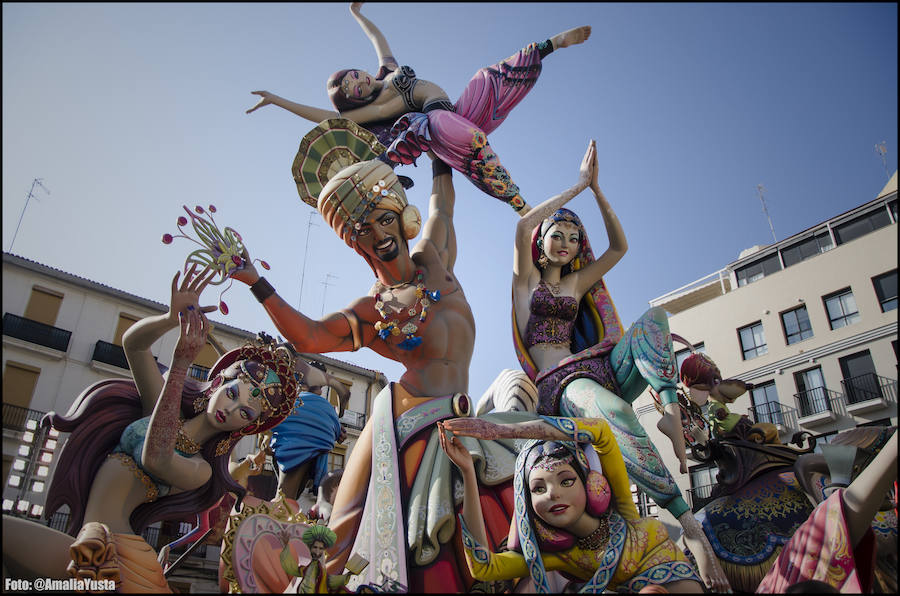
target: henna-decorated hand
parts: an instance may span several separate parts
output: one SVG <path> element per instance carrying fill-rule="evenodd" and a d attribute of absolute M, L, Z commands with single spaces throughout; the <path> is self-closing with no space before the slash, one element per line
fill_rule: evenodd
<path fill-rule="evenodd" d="M 173 367 L 176 362 L 185 365 L 189 365 L 205 346 L 210 329 L 210 324 L 204 313 L 190 305 L 186 311 L 180 314 L 181 322 L 181 333 L 175 348 L 173 358 Z"/>
<path fill-rule="evenodd" d="M 181 313 L 185 313 L 192 309 L 205 313 L 217 310 L 217 306 L 208 306 L 200 307 L 199 302 L 199 296 L 216 274 L 215 270 L 209 267 L 204 268 L 200 273 L 195 275 L 197 264 L 190 267 L 179 287 L 178 282 L 181 272 L 176 273 L 172 282 L 169 316 L 173 321 Z"/>
<path fill-rule="evenodd" d="M 438 426 L 440 445 L 447 455 L 450 460 L 460 468 L 462 472 L 474 471 L 474 465 L 472 457 L 468 450 L 463 446 L 457 437 L 448 435 L 443 422 L 438 422 Z"/>
<path fill-rule="evenodd" d="M 265 106 L 273 103 L 273 99 L 274 95 L 267 91 L 260 90 L 251 92 L 251 93 L 255 95 L 259 95 L 261 99 L 251 108 L 246 111 L 247 115 L 258 109 Z"/>
<path fill-rule="evenodd" d="M 494 440 L 502 438 L 510 438 L 510 433 L 506 431 L 505 425 L 492 423 L 483 419 L 468 417 L 456 418 L 443 421 L 443 427 L 457 435 L 474 437 L 485 440 Z"/>
<path fill-rule="evenodd" d="M 596 151 L 596 144 L 594 140 L 591 140 L 588 147 L 581 164 L 579 172 L 579 183 L 586 187 L 590 184 L 593 188 L 596 183 L 597 158 Z"/>

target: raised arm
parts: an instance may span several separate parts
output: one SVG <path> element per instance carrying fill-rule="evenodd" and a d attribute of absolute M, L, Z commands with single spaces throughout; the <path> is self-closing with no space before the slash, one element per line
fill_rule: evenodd
<path fill-rule="evenodd" d="M 249 285 L 257 300 L 261 303 L 281 335 L 294 345 L 298 352 L 322 353 L 336 351 L 350 351 L 366 345 L 374 339 L 374 332 L 370 325 L 361 325 L 353 311 L 359 301 L 346 310 L 339 313 L 333 313 L 321 320 L 313 320 L 298 311 L 280 297 L 266 280 L 259 275 L 245 247 L 243 255 L 245 265 L 231 276 L 235 279 Z"/>
<path fill-rule="evenodd" d="M 582 296 L 610 270 L 624 256 L 628 247 L 624 231 L 615 213 L 597 184 L 597 170 L 596 165 L 593 170 L 590 186 L 594 194 L 605 224 L 609 244 L 609 248 L 596 260 L 575 273 L 576 277 L 576 296 Z"/>
<path fill-rule="evenodd" d="M 186 274 L 179 287 L 178 281 L 181 273 L 175 275 L 172 282 L 170 305 L 168 313 L 142 319 L 130 327 L 122 336 L 122 343 L 125 354 L 143 405 L 144 415 L 149 415 L 153 410 L 160 396 L 163 386 L 163 378 L 151 351 L 151 346 L 167 332 L 179 326 L 178 312 L 188 312 L 189 307 L 199 310 L 204 313 L 216 310 L 216 306 L 199 307 L 199 295 L 209 282 L 215 275 L 215 271 L 208 268 L 195 275 L 197 266 L 195 264 Z"/>
<path fill-rule="evenodd" d="M 290 101 L 267 91 L 253 91 L 252 94 L 257 95 L 261 98 L 256 105 L 245 111 L 249 114 L 258 109 L 267 105 L 275 105 L 313 122 L 318 123 L 324 120 L 341 117 L 339 113 L 334 111 L 316 108 Z"/>
<path fill-rule="evenodd" d="M 363 31 L 370 40 L 377 54 L 380 66 L 387 64 L 397 64 L 386 39 L 380 30 L 371 21 L 361 14 L 361 7 L 364 2 L 354 2 L 350 4 L 350 12 L 359 24 Z"/>
<path fill-rule="evenodd" d="M 452 170 L 442 161 L 432 156 L 433 182 L 433 187 L 429 205 L 429 214 L 424 226 L 422 241 L 430 241 L 436 248 L 440 256 L 442 263 L 448 272 L 452 272 L 457 254 L 457 248 L 455 232 L 453 221 L 455 202 L 455 191 L 452 181 Z"/>
<path fill-rule="evenodd" d="M 185 458 L 175 453 L 175 446 L 180 427 L 180 408 L 184 382 L 190 365 L 208 340 L 209 323 L 204 314 L 195 308 L 191 308 L 181 315 L 181 334 L 175 348 L 171 366 L 159 400 L 151 415 L 141 456 L 145 469 L 175 487 L 185 491 L 204 485 L 212 475 L 211 467 L 203 459 Z"/>
<path fill-rule="evenodd" d="M 531 235 L 535 227 L 540 225 L 542 221 L 568 202 L 588 186 L 593 172 L 596 168 L 596 150 L 595 141 L 591 140 L 581 165 L 578 182 L 570 188 L 538 205 L 517 222 L 514 257 L 514 284 L 527 281 L 531 276 L 539 274 L 532 261 L 531 254 Z"/>

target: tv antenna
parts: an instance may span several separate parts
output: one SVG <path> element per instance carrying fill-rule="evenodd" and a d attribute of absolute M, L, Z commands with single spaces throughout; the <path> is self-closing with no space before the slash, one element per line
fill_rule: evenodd
<path fill-rule="evenodd" d="M 49 196 L 50 191 L 43 185 L 40 178 L 34 178 L 31 187 L 27 196 L 25 204 L 22 211 L 12 240 L 8 251 L 11 252 L 25 212 L 27 208 L 29 200 L 33 197 L 38 200 L 34 195 L 35 186 L 40 186 Z"/>
<path fill-rule="evenodd" d="M 777 239 L 771 218 L 767 209 L 767 206 L 764 197 L 764 193 L 768 191 L 760 182 L 757 186 L 758 194 L 761 202 L 763 211 L 766 217 L 773 237 L 773 241 L 777 243 Z"/>
<path fill-rule="evenodd" d="M 329 273 L 327 273 L 324 281 L 320 282 L 324 287 L 323 292 L 322 307 L 321 316 L 324 316 L 325 300 L 326 293 L 328 287 L 336 284 L 329 283 L 330 278 L 338 279 L 338 276 L 333 275 Z"/>
<path fill-rule="evenodd" d="M 305 269 L 308 253 L 308 247 L 311 230 L 311 227 L 318 227 L 318 225 L 313 222 L 313 216 L 317 214 L 317 211 L 310 211 L 308 220 L 306 240 L 301 274 L 300 287 L 298 302 L 298 310 L 302 311 L 302 296 L 305 274 Z"/>
<path fill-rule="evenodd" d="M 875 143 L 875 151 L 880 155 L 884 170 L 885 170 L 886 176 L 890 177 L 886 161 L 886 156 L 887 150 L 886 145 L 886 141 L 882 141 L 881 143 Z"/>

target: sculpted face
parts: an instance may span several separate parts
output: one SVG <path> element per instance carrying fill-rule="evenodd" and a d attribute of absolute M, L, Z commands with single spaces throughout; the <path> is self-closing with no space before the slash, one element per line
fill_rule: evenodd
<path fill-rule="evenodd" d="M 357 242 L 361 250 L 374 261 L 389 262 L 395 260 L 406 246 L 402 233 L 398 214 L 390 210 L 375 208 L 357 232 Z"/>
<path fill-rule="evenodd" d="M 370 73 L 362 70 L 350 70 L 344 77 L 341 82 L 341 88 L 344 94 L 348 97 L 358 99 L 367 97 L 373 93 L 378 83 Z"/>
<path fill-rule="evenodd" d="M 560 463 L 548 470 L 543 467 L 536 466 L 531 470 L 528 481 L 532 505 L 536 515 L 544 522 L 556 527 L 565 529 L 580 519 L 585 512 L 587 499 L 584 485 L 580 477 L 571 465 Z"/>
<path fill-rule="evenodd" d="M 543 237 L 543 252 L 552 264 L 562 266 L 569 264 L 577 257 L 580 247 L 580 230 L 574 223 L 562 221 L 553 224 L 547 231 Z"/>
<path fill-rule="evenodd" d="M 325 546 L 323 542 L 317 540 L 312 543 L 309 548 L 310 558 L 315 561 L 320 559 L 325 550 Z"/>
<path fill-rule="evenodd" d="M 226 382 L 214 391 L 210 398 L 206 412 L 207 421 L 219 431 L 233 431 L 242 428 L 259 417 L 262 410 L 260 400 L 256 397 L 251 396 L 252 386 L 248 383 L 236 379 Z"/>

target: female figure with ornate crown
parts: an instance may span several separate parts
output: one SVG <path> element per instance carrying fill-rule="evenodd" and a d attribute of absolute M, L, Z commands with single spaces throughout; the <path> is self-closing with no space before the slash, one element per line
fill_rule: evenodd
<path fill-rule="evenodd" d="M 517 222 L 513 282 L 513 331 L 515 347 L 522 367 L 539 389 L 538 414 L 607 419 L 621 448 L 629 477 L 660 505 L 667 508 L 685 529 L 685 539 L 698 561 L 702 577 L 713 588 L 723 590 L 729 585 L 700 527 L 630 405 L 649 386 L 660 395 L 666 413 L 658 426 L 671 440 L 682 469 L 686 473 L 685 446 L 676 392 L 677 374 L 667 318 L 663 309 L 651 308 L 625 333 L 602 278 L 628 250 L 623 228 L 597 183 L 596 146 L 592 140 L 585 158 L 590 175 L 571 188 L 539 205 Z M 562 206 L 590 185 L 606 225 L 610 247 L 595 260 L 583 226 L 577 215 Z"/>
<path fill-rule="evenodd" d="M 545 41 L 530 44 L 512 56 L 478 71 L 455 103 L 450 101 L 448 94 L 435 83 L 418 78 L 412 68 L 398 63 L 381 31 L 360 12 L 362 1 L 350 4 L 351 12 L 373 44 L 379 60 L 379 71 L 374 75 L 360 69 L 342 69 L 333 74 L 327 84 L 328 94 L 339 113 L 295 103 L 266 91 L 253 91 L 262 98 L 247 113 L 269 104 L 276 105 L 314 122 L 340 117 L 367 126 L 387 147 L 386 158 L 396 164 L 410 164 L 422 153 L 431 150 L 443 161 L 466 176 L 480 190 L 508 204 L 522 216 L 528 209 L 517 187 L 488 142 L 487 136 L 499 126 L 536 83 L 541 71 L 543 59 L 554 50 L 582 43 L 590 37 L 591 27 L 583 26 L 560 33 Z"/>
<path fill-rule="evenodd" d="M 544 416 L 541 420 L 511 424 L 492 424 L 476 419 L 454 419 L 439 423 L 441 446 L 460 470 L 464 481 L 463 512 L 461 516 L 466 560 L 475 579 L 493 581 L 530 576 L 537 593 L 551 592 L 546 571 L 560 571 L 584 584 L 578 591 L 596 593 L 619 588 L 634 593 L 651 584 L 663 584 L 669 592 L 702 592 L 698 576 L 684 555 L 670 539 L 664 525 L 653 518 L 641 519 L 632 498 L 628 478 L 619 448 L 608 424 L 599 419 L 558 418 Z M 487 547 L 485 525 L 471 455 L 465 445 L 470 439 L 462 437 L 528 439 L 518 454 L 514 479 L 515 518 L 511 526 L 507 552 L 493 553 Z"/>
<path fill-rule="evenodd" d="M 236 443 L 244 436 L 260 433 L 278 424 L 291 410 L 298 392 L 294 358 L 287 349 L 259 339 L 224 354 L 210 370 L 211 382 L 199 383 L 187 377 L 189 365 L 206 343 L 210 327 L 205 314 L 217 308 L 199 306 L 199 294 L 217 272 L 209 267 L 196 275 L 197 265 L 190 267 L 179 286 L 179 273 L 173 279 L 169 313 L 137 321 L 123 336 L 123 346 L 134 380 L 104 380 L 90 386 L 78 397 L 66 416 L 51 412 L 43 419 L 59 431 L 69 433 L 49 490 L 45 509 L 48 515 L 67 504 L 71 514 L 66 534 L 36 523 L 4 516 L 4 567 L 21 577 L 77 577 L 115 580 L 119 592 L 153 592 L 170 591 L 154 551 L 139 535 L 151 522 L 181 518 L 212 507 L 227 491 L 242 497 L 246 491 L 228 473 L 229 456 Z M 181 325 L 169 372 L 161 375 L 150 348 L 164 333 Z M 80 528 L 76 541 L 71 537 Z"/>

